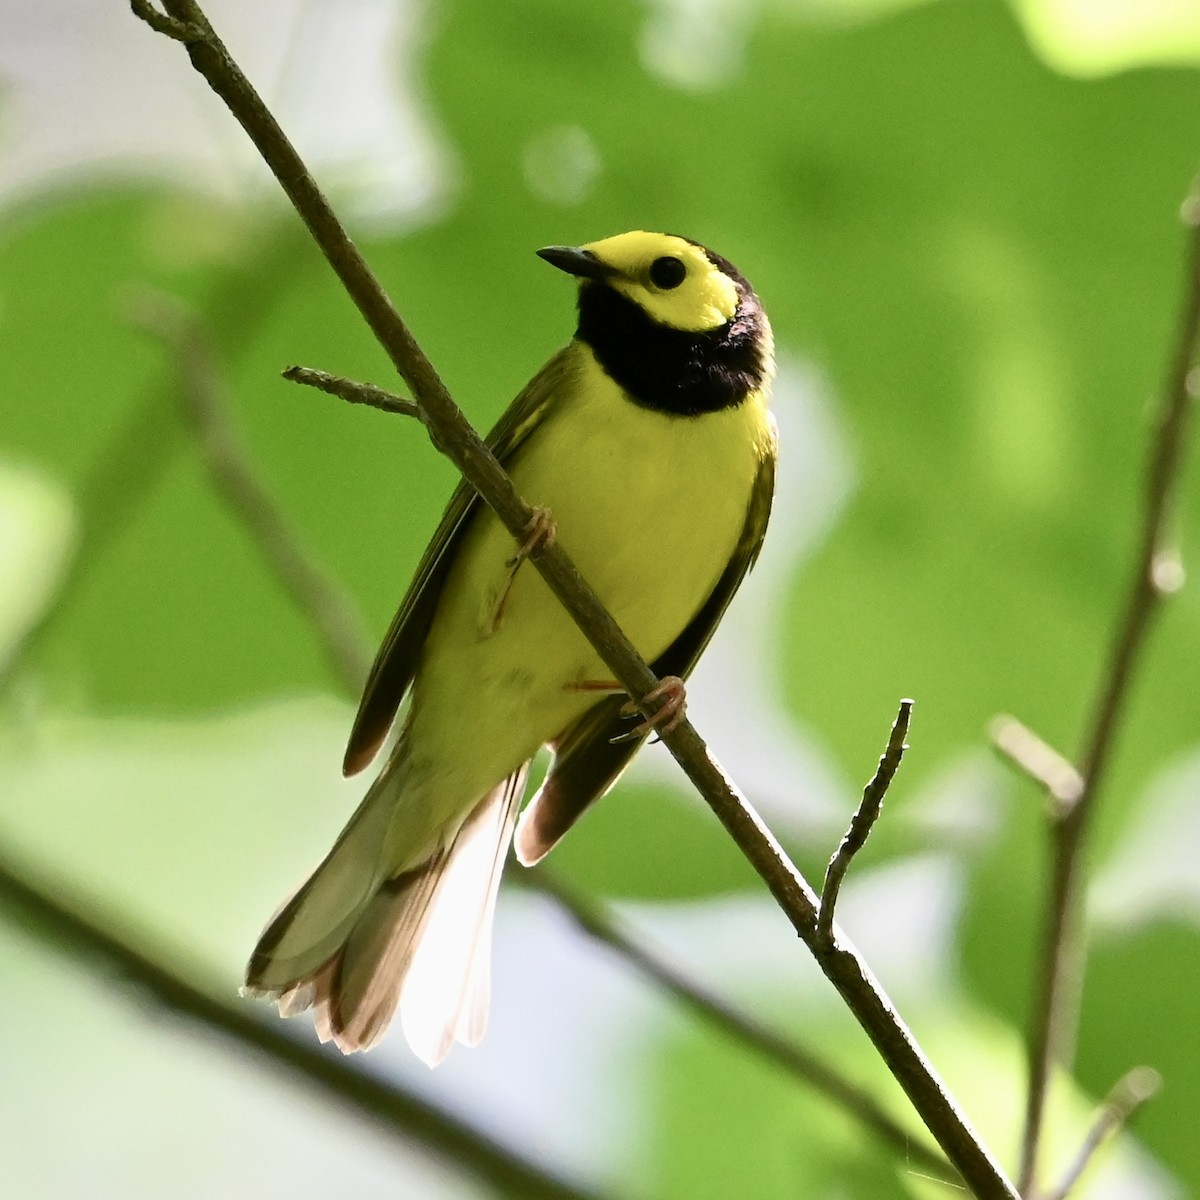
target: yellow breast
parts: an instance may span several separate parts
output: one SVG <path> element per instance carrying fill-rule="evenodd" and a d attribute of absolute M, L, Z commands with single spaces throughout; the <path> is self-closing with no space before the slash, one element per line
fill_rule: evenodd
<path fill-rule="evenodd" d="M 713 590 L 742 533 L 751 490 L 764 456 L 773 451 L 773 424 L 763 395 L 753 395 L 737 408 L 686 418 L 636 406 L 599 368 L 587 347 L 580 345 L 582 380 L 528 439 L 511 470 L 516 486 L 528 502 L 551 509 L 560 543 L 643 656 L 653 662 L 683 630 Z M 505 564 L 514 554 L 513 539 L 490 512 L 482 513 L 465 539 L 444 590 L 415 687 L 414 712 L 445 714 L 453 703 L 460 719 L 442 726 L 459 730 L 506 721 L 516 742 L 510 751 L 529 755 L 596 700 L 595 694 L 575 692 L 570 684 L 611 676 L 531 564 L 524 564 L 513 579 Z"/>

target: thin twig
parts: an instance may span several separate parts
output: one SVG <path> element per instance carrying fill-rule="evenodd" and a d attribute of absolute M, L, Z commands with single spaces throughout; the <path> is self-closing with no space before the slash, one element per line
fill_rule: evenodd
<path fill-rule="evenodd" d="M 286 380 L 311 387 L 349 402 L 366 405 L 390 413 L 419 418 L 421 409 L 412 401 L 373 385 L 359 382 L 311 368 L 293 365 L 282 371 L 282 377 Z"/>
<path fill-rule="evenodd" d="M 320 627 L 320 641 L 335 674 L 351 692 L 357 691 L 365 681 L 371 658 L 364 650 L 365 632 L 359 614 L 338 585 L 316 563 L 301 544 L 297 534 L 284 521 L 252 469 L 228 415 L 228 405 L 222 402 L 218 375 L 207 334 L 200 321 L 175 298 L 155 293 L 139 296 L 136 317 L 141 326 L 161 339 L 172 353 L 179 376 L 181 403 L 214 484 L 250 529 L 258 547 L 288 595 L 295 598 L 302 612 Z"/>
<path fill-rule="evenodd" d="M 712 1025 L 830 1098 L 914 1163 L 952 1183 L 958 1179 L 946 1160 L 894 1121 L 868 1093 L 855 1086 L 808 1049 L 771 1031 L 674 970 L 621 929 L 604 904 L 584 897 L 543 869 L 515 876 L 520 883 L 546 896 L 571 917 L 582 931 L 611 948 L 639 971 Z M 265 554 L 272 552 L 262 542 L 269 529 L 274 538 L 289 544 L 289 556 L 309 557 L 278 502 L 256 476 L 252 462 L 245 456 L 225 460 L 228 468 L 246 474 L 244 486 L 218 489 L 236 518 L 242 522 Z M 342 398 L 392 411 L 395 398 L 379 389 L 300 368 L 290 368 L 321 379 L 315 385 Z M 318 620 L 308 593 L 293 589 L 293 600 L 309 619 L 314 635 L 323 642 L 331 637 L 327 624 Z M 358 637 L 358 621 L 340 631 L 339 640 Z M 212 422 L 223 425 L 226 419 L 216 407 L 220 403 L 214 392 Z M 353 601 L 343 594 L 341 611 L 353 611 Z M 269 506 L 272 516 L 268 521 L 258 509 Z M 286 588 L 288 579 L 279 577 Z"/>
<path fill-rule="evenodd" d="M 824 943 L 832 943 L 834 913 L 843 880 L 855 855 L 862 849 L 881 810 L 885 796 L 903 757 L 914 701 L 903 698 L 883 754 L 880 758 L 876 772 L 864 789 L 860 803 L 840 844 L 828 864 L 824 879 L 817 922 L 817 936 Z"/>
<path fill-rule="evenodd" d="M 1025 774 L 1044 788 L 1050 797 L 1053 815 L 1060 816 L 1076 804 L 1083 790 L 1083 778 L 1073 764 L 1018 719 L 1008 714 L 999 714 L 988 725 L 989 736 L 994 746 Z"/>
<path fill-rule="evenodd" d="M 163 7 L 176 18 L 203 30 L 203 38 L 186 46 L 191 62 L 232 111 L 260 152 L 420 406 L 422 422 L 438 431 L 438 444 L 519 541 L 534 514 L 454 402 L 277 123 L 217 37 L 195 0 L 163 0 Z M 945 1153 L 980 1200 L 1014 1200 L 1016 1192 L 1000 1166 L 973 1130 L 869 970 L 845 938 L 826 945 L 816 935 L 817 897 L 760 818 L 717 764 L 690 722 L 685 719 L 662 739 L 770 891 L 872 1041 Z M 532 561 L 619 683 L 647 717 L 653 715 L 653 704 L 645 699 L 658 685 L 656 678 L 556 542 Z"/>
<path fill-rule="evenodd" d="M 1174 350 L 1158 413 L 1145 482 L 1144 509 L 1140 539 L 1108 666 L 1097 694 L 1079 766 L 1083 784 L 1075 803 L 1064 810 L 1052 824 L 1052 871 L 1029 1039 L 1029 1080 L 1019 1180 L 1022 1195 L 1034 1189 L 1047 1093 L 1053 1066 L 1071 1061 L 1081 999 L 1084 950 L 1081 932 L 1085 837 L 1110 763 L 1118 728 L 1129 698 L 1131 681 L 1153 619 L 1165 595 L 1178 587 L 1183 578 L 1175 555 L 1168 549 L 1167 524 L 1174 508 L 1197 382 L 1193 369 L 1200 332 L 1200 186 L 1197 182 L 1182 207 L 1182 218 L 1189 235 L 1184 291 Z"/>
<path fill-rule="evenodd" d="M 807 1048 L 774 1031 L 676 969 L 626 931 L 605 903 L 586 897 L 543 867 L 519 874 L 518 883 L 551 899 L 571 918 L 582 932 L 610 949 L 713 1028 L 758 1053 L 766 1061 L 823 1094 L 910 1162 L 947 1184 L 961 1182 L 944 1157 L 895 1121 L 869 1092 L 846 1079 L 841 1073 Z"/>
<path fill-rule="evenodd" d="M 1040 1200 L 1064 1200 L 1075 1187 L 1096 1153 L 1109 1139 L 1127 1125 L 1137 1110 L 1156 1095 L 1162 1083 L 1160 1075 L 1151 1068 L 1143 1066 L 1129 1071 L 1114 1087 L 1102 1105 L 1092 1126 L 1075 1159 L 1056 1188 L 1043 1196 Z"/>
<path fill-rule="evenodd" d="M 172 1016 L 190 1020 L 224 1041 L 241 1058 L 248 1048 L 273 1066 L 282 1067 L 323 1094 L 353 1108 L 391 1134 L 426 1146 L 454 1168 L 466 1171 L 508 1195 L 556 1200 L 595 1200 L 596 1194 L 549 1175 L 545 1169 L 393 1081 L 384 1081 L 286 1032 L 279 1022 L 261 1018 L 256 1007 L 229 1003 L 221 997 L 229 989 L 198 985 L 162 964 L 174 956 L 143 950 L 132 940 L 80 913 L 97 911 L 94 899 L 79 896 L 63 901 L 72 892 L 57 880 L 37 879 L 28 871 L 13 869 L 14 856 L 6 850 L 0 853 L 0 917 L 25 917 L 16 927 L 27 934 L 30 928 L 44 930 L 43 944 L 66 956 L 91 960 L 113 976 L 114 984 L 132 984 Z"/>

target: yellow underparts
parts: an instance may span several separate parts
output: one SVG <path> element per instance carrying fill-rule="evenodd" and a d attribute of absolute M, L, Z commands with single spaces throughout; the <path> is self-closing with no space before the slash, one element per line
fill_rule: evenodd
<path fill-rule="evenodd" d="M 680 634 L 714 588 L 738 541 L 760 461 L 771 450 L 772 427 L 763 396 L 753 395 L 738 407 L 693 418 L 663 414 L 634 405 L 597 365 L 589 348 L 578 345 L 584 382 L 532 436 L 511 471 L 518 490 L 531 504 L 549 507 L 557 527 L 557 539 L 645 658 L 653 661 Z M 512 573 L 513 539 L 488 510 L 474 522 L 446 584 L 414 689 L 409 745 L 415 769 L 424 763 L 438 773 L 442 795 L 470 795 L 495 784 L 596 702 L 596 694 L 576 686 L 610 674 L 530 563 Z"/>

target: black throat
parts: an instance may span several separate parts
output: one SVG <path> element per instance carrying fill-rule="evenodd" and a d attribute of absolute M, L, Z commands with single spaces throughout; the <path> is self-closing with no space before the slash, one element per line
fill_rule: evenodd
<path fill-rule="evenodd" d="M 739 405 L 764 382 L 763 342 L 764 318 L 755 294 L 739 281 L 739 304 L 731 321 L 715 329 L 701 332 L 684 332 L 655 322 L 639 305 L 602 283 L 587 281 L 580 288 L 578 338 L 590 346 L 603 370 L 640 406 L 680 416 L 695 416 Z"/>

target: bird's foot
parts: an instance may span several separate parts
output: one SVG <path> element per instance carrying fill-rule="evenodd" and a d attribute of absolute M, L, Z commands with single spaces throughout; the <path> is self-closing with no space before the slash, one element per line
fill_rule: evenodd
<path fill-rule="evenodd" d="M 636 740 L 652 732 L 659 734 L 666 733 L 676 728 L 683 719 L 686 711 L 686 691 L 684 681 L 676 676 L 664 676 L 654 689 L 643 698 L 643 704 L 661 701 L 654 713 L 644 717 L 635 728 L 610 740 L 611 744 L 619 744 Z M 628 718 L 640 715 L 639 705 L 631 700 L 621 708 L 621 716 Z"/>
<path fill-rule="evenodd" d="M 524 540 L 513 557 L 506 562 L 506 566 L 514 572 L 526 559 L 534 557 L 556 540 L 557 528 L 550 509 L 542 506 L 535 506 L 532 510 L 532 517 L 523 531 Z"/>
<path fill-rule="evenodd" d="M 546 546 L 553 544 L 556 538 L 556 524 L 549 509 L 544 507 L 535 507 L 531 518 L 524 531 L 525 536 L 515 555 L 505 562 L 507 576 L 491 604 L 483 624 L 484 633 L 489 636 L 495 634 L 502 624 L 510 594 L 519 569 L 524 561 L 539 554 Z"/>

